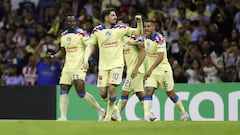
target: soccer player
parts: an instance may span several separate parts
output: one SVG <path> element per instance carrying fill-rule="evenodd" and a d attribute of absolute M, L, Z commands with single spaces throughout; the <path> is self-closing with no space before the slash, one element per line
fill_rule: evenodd
<path fill-rule="evenodd" d="M 180 113 L 180 120 L 182 121 L 186 121 L 188 117 L 188 114 L 186 113 L 184 108 L 180 99 L 176 94 L 174 90 L 174 86 L 173 75 L 172 71 L 171 66 L 168 61 L 167 55 L 166 42 L 165 38 L 159 33 L 155 31 L 155 22 L 152 20 L 145 20 L 144 23 L 144 31 L 146 35 L 144 42 L 145 49 L 147 53 L 148 69 L 145 75 L 145 80 L 146 78 L 145 85 L 146 89 L 144 99 L 144 119 L 148 121 L 151 120 L 152 102 L 152 96 L 154 92 L 159 86 L 166 91 L 166 93 L 175 105 L 179 111 Z"/>
<path fill-rule="evenodd" d="M 105 110 L 100 107 L 100 106 L 92 95 L 85 91 L 85 82 L 86 70 L 83 66 L 84 62 L 84 55 L 86 46 L 85 42 L 87 41 L 89 37 L 87 36 L 86 32 L 76 26 L 76 20 L 75 16 L 71 15 L 67 15 L 66 18 L 66 24 L 67 28 L 61 35 L 61 48 L 55 55 L 51 55 L 52 58 L 57 57 L 55 58 L 60 58 L 65 56 L 65 62 L 64 66 L 62 70 L 60 81 L 61 90 L 60 91 L 60 108 L 61 116 L 58 120 L 67 120 L 67 111 L 69 102 L 69 98 L 68 93 L 73 83 L 75 87 L 78 95 L 78 96 L 84 100 L 96 109 L 98 113 L 99 119 L 99 121 L 103 119 L 105 114 Z"/>
<path fill-rule="evenodd" d="M 137 47 L 136 45 L 142 42 L 143 42 L 140 36 L 125 36 L 124 39 L 124 51 L 123 49 L 124 54 L 124 58 L 127 69 L 127 74 L 126 79 L 123 85 L 122 90 L 121 97 L 118 102 L 117 106 L 120 112 L 123 110 L 127 102 L 130 91 L 136 94 L 140 102 L 143 104 L 142 101 L 145 93 L 144 92 L 144 86 L 143 84 L 145 69 L 143 62 L 146 54 L 144 47 Z M 118 24 L 129 26 L 129 21 L 127 17 L 120 17 L 118 20 Z M 116 120 L 116 118 L 115 114 L 110 118 L 114 121 Z M 139 39 L 139 43 L 138 41 Z"/>
<path fill-rule="evenodd" d="M 88 59 L 93 49 L 93 45 L 98 45 L 99 51 L 99 67 L 98 80 L 97 85 L 100 91 L 100 94 L 104 101 L 107 102 L 107 110 L 106 115 L 104 121 L 110 121 L 113 110 L 115 106 L 116 96 L 116 90 L 117 86 L 121 83 L 124 64 L 123 51 L 123 44 L 124 46 L 123 40 L 124 36 L 129 35 L 142 35 L 142 18 L 138 14 L 135 18 L 137 22 L 137 29 L 133 28 L 127 27 L 123 25 L 116 24 L 117 20 L 116 10 L 112 8 L 107 8 L 102 13 L 102 18 L 105 23 L 95 27 L 91 36 L 89 44 L 87 47 L 87 50 L 85 54 L 85 58 L 84 62 L 87 68 L 88 64 Z M 119 114 L 117 120 L 120 121 L 122 120 Z"/>

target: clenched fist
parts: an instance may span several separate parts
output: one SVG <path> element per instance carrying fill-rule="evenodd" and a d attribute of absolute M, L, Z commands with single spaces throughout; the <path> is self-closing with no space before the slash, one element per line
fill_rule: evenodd
<path fill-rule="evenodd" d="M 136 14 L 135 19 L 138 23 L 142 22 L 142 16 L 141 15 L 137 15 Z"/>

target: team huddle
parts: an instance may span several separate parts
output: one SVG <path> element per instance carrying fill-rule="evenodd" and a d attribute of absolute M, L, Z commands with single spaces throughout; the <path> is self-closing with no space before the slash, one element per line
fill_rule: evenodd
<path fill-rule="evenodd" d="M 120 114 L 127 102 L 130 91 L 136 94 L 143 107 L 145 121 L 154 121 L 158 120 L 152 111 L 152 98 L 154 91 L 161 87 L 176 106 L 180 113 L 180 120 L 185 122 L 188 118 L 188 114 L 185 110 L 180 99 L 174 91 L 174 85 L 172 69 L 168 61 L 167 56 L 166 42 L 163 36 L 159 33 L 155 31 L 155 22 L 151 20 L 146 20 L 142 21 L 142 17 L 136 14 L 135 19 L 137 23 L 137 28 L 133 28 L 129 27 L 129 22 L 124 18 L 117 18 L 115 9 L 110 8 L 102 11 L 102 18 L 104 23 L 94 28 L 90 36 L 87 35 L 85 31 L 77 27 L 76 26 L 76 18 L 72 15 L 68 15 L 66 18 L 67 29 L 61 34 L 61 50 L 54 55 L 47 55 L 47 57 L 56 58 L 61 58 L 65 57 L 65 62 L 59 83 L 61 87 L 60 94 L 60 111 L 61 115 L 59 120 L 67 120 L 67 112 L 69 101 L 68 93 L 72 85 L 74 85 L 77 92 L 78 96 L 95 108 L 98 113 L 98 117 L 99 121 L 122 121 Z M 86 72 L 89 67 L 88 60 L 94 50 L 95 46 L 99 47 L 99 61 L 97 86 L 99 89 L 100 96 L 107 105 L 106 109 L 102 108 L 92 95 L 85 90 L 85 80 Z M 122 94 L 116 105 L 116 89 L 122 81 L 124 66 L 127 68 L 127 74 L 126 79 L 122 87 Z"/>

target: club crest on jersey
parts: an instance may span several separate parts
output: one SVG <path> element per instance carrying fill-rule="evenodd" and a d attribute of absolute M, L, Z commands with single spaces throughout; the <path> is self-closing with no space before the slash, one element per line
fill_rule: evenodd
<path fill-rule="evenodd" d="M 146 49 L 149 49 L 150 47 L 150 42 L 147 42 L 146 45 Z"/>
<path fill-rule="evenodd" d="M 108 31 L 108 33 L 107 31 L 105 35 L 106 37 L 108 40 L 111 36 L 111 32 Z"/>
<path fill-rule="evenodd" d="M 66 40 L 69 45 L 71 41 L 71 37 L 67 37 Z"/>
<path fill-rule="evenodd" d="M 52 71 L 56 69 L 54 68 L 56 67 L 52 66 L 50 68 Z"/>

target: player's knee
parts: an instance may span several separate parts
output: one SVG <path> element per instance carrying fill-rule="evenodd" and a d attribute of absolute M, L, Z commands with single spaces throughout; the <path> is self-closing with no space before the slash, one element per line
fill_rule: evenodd
<path fill-rule="evenodd" d="M 110 84 L 108 90 L 116 90 L 116 89 L 118 85 L 114 84 Z"/>
<path fill-rule="evenodd" d="M 101 98 L 105 99 L 105 97 L 106 99 L 108 95 L 105 93 L 100 93 Z"/>
<path fill-rule="evenodd" d="M 149 87 L 151 88 L 147 88 L 145 92 L 145 95 L 152 95 L 154 92 L 155 88 Z"/>
<path fill-rule="evenodd" d="M 99 93 L 102 98 L 106 98 L 107 96 L 107 91 L 104 89 L 105 90 L 101 89 L 100 89 Z"/>
<path fill-rule="evenodd" d="M 151 96 L 153 92 L 151 91 L 146 91 L 145 94 L 146 95 L 150 96 L 150 94 Z"/>
<path fill-rule="evenodd" d="M 129 93 L 126 91 L 122 90 L 122 91 L 121 95 L 124 96 L 128 96 Z"/>

